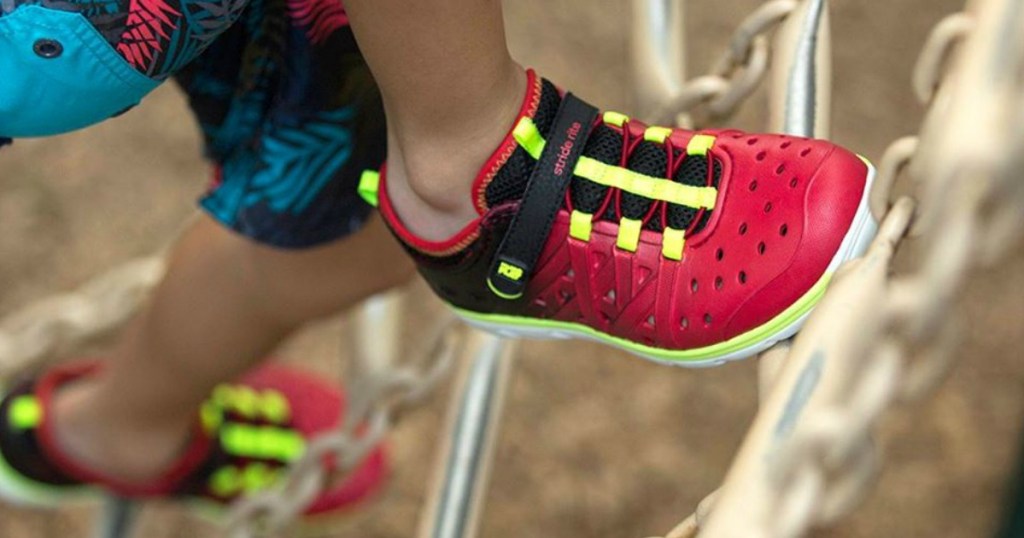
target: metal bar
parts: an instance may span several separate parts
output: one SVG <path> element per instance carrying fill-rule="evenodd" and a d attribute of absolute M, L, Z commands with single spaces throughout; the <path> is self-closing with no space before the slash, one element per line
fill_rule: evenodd
<path fill-rule="evenodd" d="M 773 50 L 774 65 L 770 99 L 770 131 L 806 137 L 828 138 L 830 134 L 831 80 L 831 43 L 827 0 L 806 0 L 785 22 L 776 35 Z"/>
<path fill-rule="evenodd" d="M 363 303 L 352 317 L 353 329 L 348 336 L 352 339 L 353 367 L 357 370 L 356 374 L 383 372 L 393 366 L 399 355 L 401 340 L 400 326 L 402 319 L 402 306 L 405 296 L 403 289 L 397 288 L 392 290 L 372 296 Z"/>
<path fill-rule="evenodd" d="M 685 41 L 684 37 L 685 5 L 684 0 L 632 0 L 633 17 L 632 30 L 633 78 L 635 86 L 636 110 L 640 117 L 649 119 L 668 101 L 680 93 L 685 81 Z"/>
<path fill-rule="evenodd" d="M 114 496 L 106 498 L 101 513 L 93 534 L 97 538 L 129 538 L 132 534 L 131 530 L 138 512 L 138 505 L 133 501 Z"/>
<path fill-rule="evenodd" d="M 419 536 L 434 538 L 466 538 L 475 536 L 487 488 L 502 408 L 510 377 L 515 343 L 489 334 L 474 332 L 470 344 L 472 357 L 461 377 L 460 390 L 454 395 L 444 439 L 443 456 L 427 510 L 427 516 L 421 523 Z"/>
<path fill-rule="evenodd" d="M 753 536 L 770 525 L 764 524 L 778 515 L 771 513 L 771 453 L 794 429 L 779 426 L 798 420 L 800 412 L 817 387 L 826 358 L 820 355 L 804 356 L 804 364 L 784 363 L 782 353 L 768 354 L 761 366 L 762 406 L 727 475 L 711 513 L 701 532 L 702 537 Z M 831 82 L 831 50 L 827 0 L 804 0 L 778 31 L 774 45 L 773 79 L 770 97 L 771 109 L 771 130 L 799 136 L 828 137 L 830 130 Z"/>

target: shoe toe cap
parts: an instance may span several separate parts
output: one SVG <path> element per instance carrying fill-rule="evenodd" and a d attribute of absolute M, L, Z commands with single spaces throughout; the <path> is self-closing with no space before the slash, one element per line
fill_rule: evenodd
<path fill-rule="evenodd" d="M 763 325 L 805 297 L 826 272 L 837 255 L 858 211 L 866 186 L 868 168 L 864 161 L 849 151 L 823 141 L 805 141 L 806 147 L 796 152 L 821 155 L 816 164 L 800 166 L 801 162 L 778 165 L 787 169 L 788 173 L 776 174 L 774 189 L 766 193 L 758 215 L 749 214 L 747 219 L 758 222 L 756 226 L 748 223 L 748 235 L 755 235 L 756 243 L 746 261 L 754 269 L 748 272 L 752 281 L 747 299 L 740 304 L 725 327 L 727 338 Z"/>

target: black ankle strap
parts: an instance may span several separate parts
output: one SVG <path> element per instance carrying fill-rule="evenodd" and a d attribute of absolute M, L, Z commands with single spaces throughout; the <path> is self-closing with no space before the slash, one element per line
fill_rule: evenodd
<path fill-rule="evenodd" d="M 571 94 L 566 94 L 555 118 L 546 145 L 532 173 L 518 211 L 514 217 L 497 251 L 488 276 L 488 285 L 493 292 L 500 297 L 511 300 L 518 299 L 523 293 L 549 235 L 556 215 L 562 206 L 566 190 L 599 111 Z"/>

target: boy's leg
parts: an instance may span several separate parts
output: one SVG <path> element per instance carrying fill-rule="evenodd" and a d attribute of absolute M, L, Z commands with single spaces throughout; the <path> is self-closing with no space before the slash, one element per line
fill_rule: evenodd
<path fill-rule="evenodd" d="M 282 251 L 262 246 L 233 233 L 204 215 L 181 239 L 171 253 L 168 272 L 147 307 L 129 327 L 106 360 L 104 374 L 72 385 L 58 393 L 54 409 L 58 438 L 66 452 L 93 469 L 127 481 L 141 481 L 161 471 L 179 455 L 200 404 L 217 384 L 235 378 L 265 357 L 282 338 L 305 322 L 345 308 L 368 296 L 407 280 L 412 267 L 378 219 L 371 220 L 361 232 L 324 246 L 302 251 Z"/>
<path fill-rule="evenodd" d="M 400 0 L 346 0 L 345 4 L 360 47 L 381 90 L 388 119 L 388 194 L 407 227 L 428 240 L 440 240 L 452 235 L 477 216 L 467 195 L 474 177 L 505 136 L 519 109 L 527 85 L 524 69 L 512 60 L 507 47 L 500 0 L 449 0 L 425 2 Z"/>

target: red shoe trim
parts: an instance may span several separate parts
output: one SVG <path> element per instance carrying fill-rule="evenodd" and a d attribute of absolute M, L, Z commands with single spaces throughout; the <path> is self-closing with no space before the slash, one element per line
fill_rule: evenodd
<path fill-rule="evenodd" d="M 35 392 L 43 414 L 41 423 L 37 431 L 40 448 L 46 458 L 55 466 L 70 477 L 85 483 L 100 485 L 120 495 L 131 497 L 164 496 L 173 493 L 173 488 L 202 464 L 210 451 L 210 439 L 202 432 L 197 423 L 191 440 L 185 452 L 168 471 L 147 485 L 127 483 L 92 470 L 75 461 L 61 450 L 57 442 L 51 415 L 49 411 L 54 392 L 60 386 L 77 379 L 98 374 L 103 367 L 99 362 L 89 361 L 54 367 L 41 378 L 36 387 Z"/>
<path fill-rule="evenodd" d="M 509 129 L 504 139 L 479 172 L 472 185 L 472 195 L 478 214 L 483 215 L 488 209 L 486 202 L 486 189 L 497 173 L 508 160 L 519 145 L 513 135 L 513 130 L 523 116 L 533 117 L 537 112 L 542 93 L 542 84 L 541 80 L 532 69 L 527 69 L 527 90 L 518 114 Z"/>
<path fill-rule="evenodd" d="M 515 119 L 502 142 L 483 166 L 471 185 L 471 195 L 476 211 L 482 218 L 490 209 L 486 203 L 486 189 L 497 173 L 506 163 L 518 146 L 513 134 L 514 129 L 520 118 L 535 115 L 541 99 L 542 81 L 532 69 L 527 69 L 527 89 L 523 102 Z M 391 204 L 387 193 L 386 178 L 386 165 L 380 170 L 380 181 L 378 189 L 379 210 L 394 233 L 408 246 L 427 255 L 441 257 L 454 254 L 464 249 L 478 237 L 480 218 L 474 219 L 462 229 L 449 238 L 441 241 L 430 241 L 419 237 L 404 225 Z"/>
<path fill-rule="evenodd" d="M 442 241 L 428 241 L 417 236 L 406 227 L 392 207 L 387 193 L 386 170 L 386 165 L 380 169 L 380 178 L 378 190 L 379 210 L 391 230 L 407 245 L 425 254 L 439 257 L 453 254 L 465 248 L 479 236 L 479 225 L 481 218 L 474 219 L 461 230 L 450 238 Z"/>

